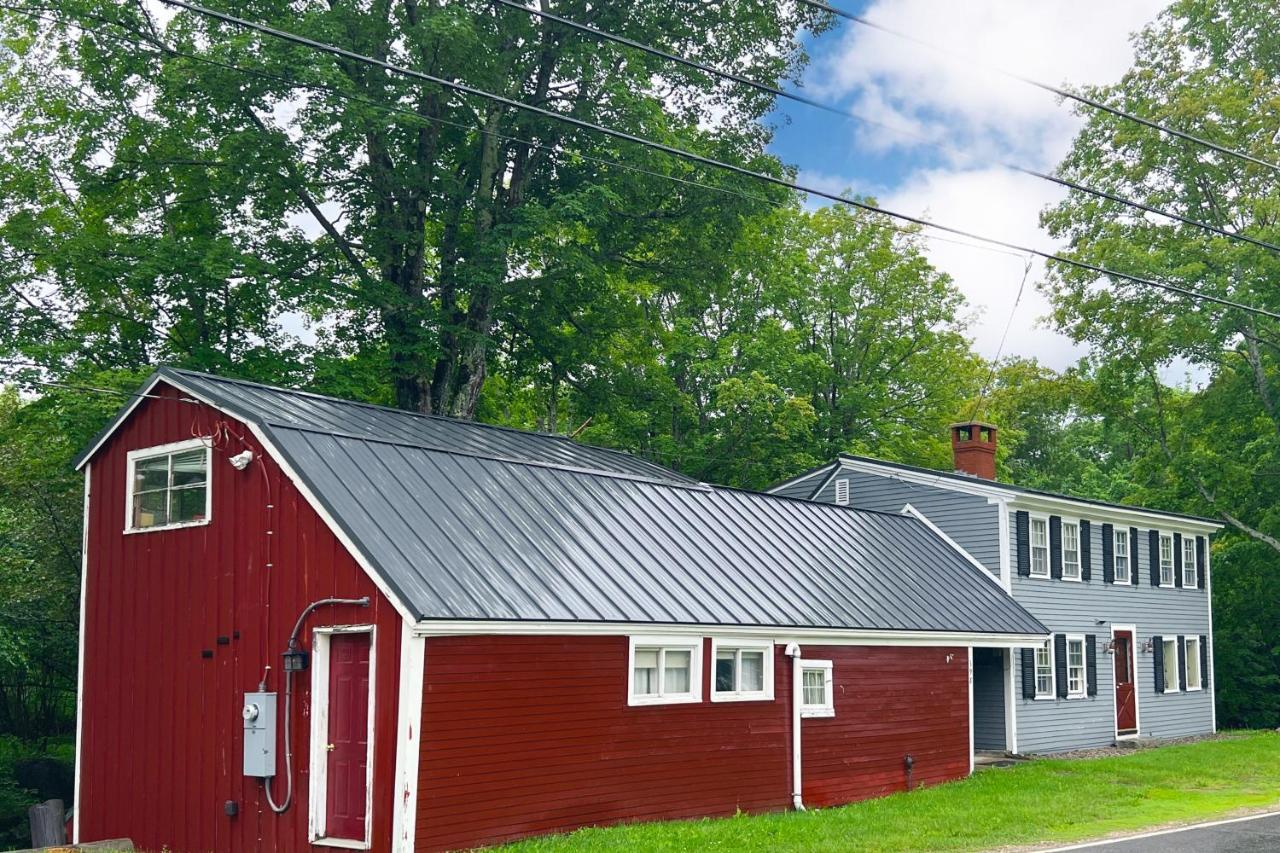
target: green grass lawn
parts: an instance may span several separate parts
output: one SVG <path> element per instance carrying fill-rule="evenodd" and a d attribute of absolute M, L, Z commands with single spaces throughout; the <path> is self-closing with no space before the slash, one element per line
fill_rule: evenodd
<path fill-rule="evenodd" d="M 969 779 L 836 808 L 814 811 L 586 829 L 571 834 L 531 840 L 503 848 L 511 851 L 646 850 L 859 850 L 892 851 L 979 850 L 1051 842 L 1070 842 L 1173 823 L 1212 819 L 1237 812 L 1280 806 L 1280 733 L 1242 732 L 1211 741 L 1143 750 L 1121 756 L 1093 759 L 1037 760 L 1013 767 L 983 770 Z"/>

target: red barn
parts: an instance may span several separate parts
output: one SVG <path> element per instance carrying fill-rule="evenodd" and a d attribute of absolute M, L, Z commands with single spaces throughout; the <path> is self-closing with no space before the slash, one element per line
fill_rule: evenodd
<path fill-rule="evenodd" d="M 634 457 L 549 436 L 431 417 L 162 367 L 81 457 L 86 484 L 75 834 L 80 841 L 127 836 L 142 848 L 180 851 L 341 848 L 387 850 L 466 848 L 588 825 L 832 805 L 963 776 L 972 770 L 971 649 L 1042 643 L 1046 630 L 954 545 L 915 518 L 708 486 Z"/>

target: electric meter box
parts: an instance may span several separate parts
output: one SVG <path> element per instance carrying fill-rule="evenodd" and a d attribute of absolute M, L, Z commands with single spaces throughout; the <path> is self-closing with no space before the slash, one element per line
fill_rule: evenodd
<path fill-rule="evenodd" d="M 270 692 L 245 693 L 242 714 L 244 726 L 243 772 L 247 777 L 273 777 L 276 773 L 276 720 L 277 694 Z"/>

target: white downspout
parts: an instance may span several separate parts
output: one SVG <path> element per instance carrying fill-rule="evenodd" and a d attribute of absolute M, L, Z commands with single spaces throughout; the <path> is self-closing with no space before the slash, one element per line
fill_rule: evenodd
<path fill-rule="evenodd" d="M 805 811 L 802 798 L 801 729 L 801 707 L 803 696 L 801 651 L 798 643 L 790 642 L 785 649 L 785 653 L 792 661 L 793 686 L 792 691 L 792 804 L 796 811 Z"/>

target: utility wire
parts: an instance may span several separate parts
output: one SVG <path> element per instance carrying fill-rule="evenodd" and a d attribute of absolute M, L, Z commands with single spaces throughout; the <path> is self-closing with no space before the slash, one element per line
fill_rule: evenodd
<path fill-rule="evenodd" d="M 405 67 L 267 25 L 247 20 L 183 0 L 162 0 L 165 4 L 180 7 L 199 14 L 314 50 L 358 62 L 399 75 L 417 79 L 463 94 L 481 98 L 512 108 L 664 152 L 679 158 L 882 215 L 1075 267 L 1095 274 L 1126 280 L 1133 283 L 1279 320 L 1279 313 L 1180 286 L 1117 271 L 1043 250 L 1032 248 L 883 208 L 834 193 L 810 187 L 593 122 L 532 105 L 469 85 Z"/>
<path fill-rule="evenodd" d="M 491 0 L 496 4 L 550 21 L 603 40 L 615 43 L 673 63 L 679 64 L 718 78 L 734 82 L 773 96 L 790 100 L 866 124 L 877 126 L 895 133 L 921 140 L 954 156 L 961 154 L 955 147 L 936 142 L 923 134 L 863 116 L 849 110 L 841 108 L 673 53 L 594 26 L 585 24 L 514 0 Z M 1049 173 L 1007 162 L 995 161 L 1005 168 L 1070 189 L 1198 228 L 1216 235 L 1252 244 L 1280 254 L 1280 245 L 1261 240 L 1108 191 L 1096 189 Z"/>
<path fill-rule="evenodd" d="M 861 25 L 905 40 L 946 56 L 977 65 L 995 73 L 1064 98 L 1142 125 L 1160 132 L 1269 169 L 1280 174 L 1280 165 L 1238 150 L 1230 148 L 1201 137 L 1112 106 L 1064 88 L 1051 85 L 995 65 L 979 61 L 906 32 L 883 25 L 864 17 L 831 5 L 823 0 L 796 0 L 803 5 L 833 14 Z"/>
<path fill-rule="evenodd" d="M 981 414 L 981 410 L 991 386 L 995 379 L 999 364 L 1013 321 L 1018 309 L 1032 265 L 1032 258 L 1027 258 L 1021 281 L 1014 302 L 1007 320 L 994 357 L 991 362 L 987 379 L 981 388 L 969 420 L 976 420 Z"/>

